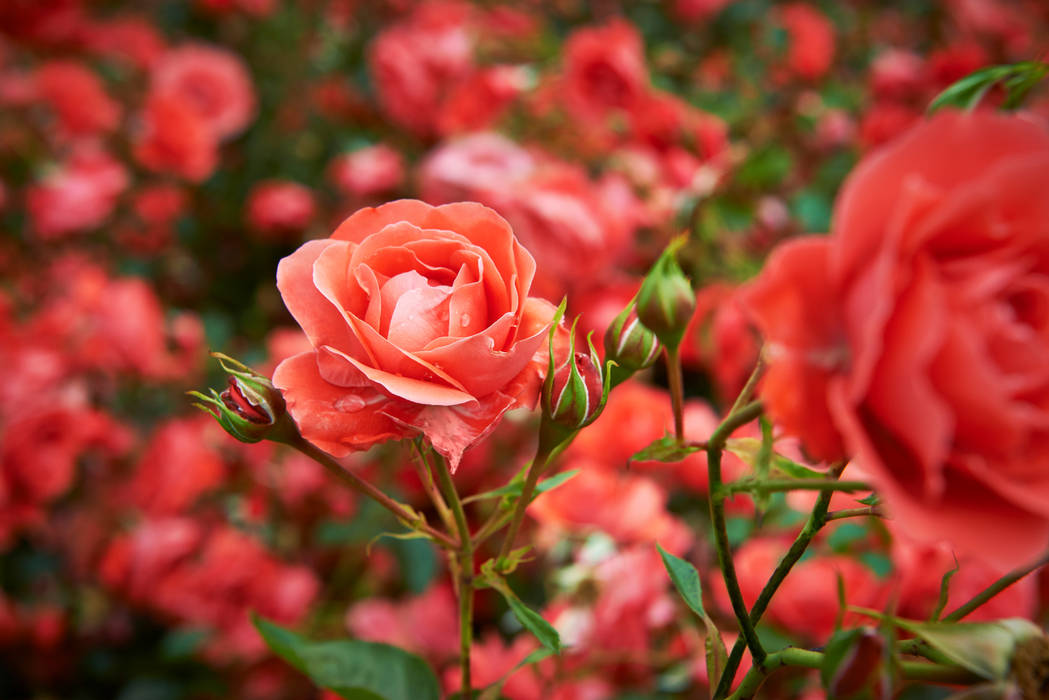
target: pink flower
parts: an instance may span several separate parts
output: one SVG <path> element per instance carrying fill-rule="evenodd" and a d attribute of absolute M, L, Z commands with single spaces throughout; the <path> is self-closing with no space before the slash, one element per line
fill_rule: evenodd
<path fill-rule="evenodd" d="M 199 182 L 210 176 L 217 164 L 217 142 L 211 127 L 195 110 L 176 95 L 155 93 L 149 97 L 144 110 L 142 129 L 134 145 L 134 156 L 145 168 L 159 172 L 176 174 L 189 180 Z"/>
<path fill-rule="evenodd" d="M 255 116 L 255 97 L 249 72 L 243 61 L 230 51 L 217 47 L 200 44 L 192 44 L 170 50 L 164 54 L 155 66 L 152 78 L 152 90 L 157 94 L 177 97 L 201 118 L 217 140 L 226 140 L 241 132 Z"/>
<path fill-rule="evenodd" d="M 265 234 L 274 235 L 299 232 L 305 229 L 313 219 L 315 214 L 315 205 L 312 192 L 306 187 L 295 182 L 275 180 L 258 184 L 251 191 L 247 205 L 247 219 L 251 226 Z"/>
<path fill-rule="evenodd" d="M 1039 466 L 1049 461 L 1049 369 L 1044 358 L 1049 329 L 1049 249 L 1046 240 L 1049 201 L 1039 192 L 1049 170 L 1049 128 L 1030 117 L 944 111 L 862 162 L 846 182 L 836 202 L 831 236 L 794 239 L 777 250 L 744 298 L 766 340 L 769 365 L 761 390 L 769 412 L 789 434 L 798 435 L 812 456 L 829 460 L 849 454 L 866 470 L 902 529 L 924 541 L 947 539 L 960 553 L 982 557 L 1002 567 L 1019 564 L 1044 552 L 1049 536 L 1049 484 Z"/>
<path fill-rule="evenodd" d="M 388 440 L 423 435 L 456 467 L 463 451 L 488 433 L 509 407 L 533 404 L 543 362 L 541 351 L 554 310 L 548 301 L 527 297 L 536 265 L 503 218 L 479 204 L 465 203 L 436 207 L 412 199 L 360 210 L 343 222 L 329 239 L 310 241 L 280 263 L 276 279 L 284 301 L 313 343 L 313 350 L 286 359 L 273 375 L 304 438 L 337 457 Z"/>
<path fill-rule="evenodd" d="M 338 189 L 348 195 L 362 197 L 392 191 L 401 185 L 404 179 L 404 163 L 400 152 L 385 144 L 377 144 L 336 157 L 329 167 L 330 178 Z"/>
<path fill-rule="evenodd" d="M 43 239 L 53 239 L 97 228 L 107 220 L 116 206 L 118 197 L 128 185 L 127 172 L 121 163 L 104 151 L 80 147 L 67 161 L 41 181 L 29 187 L 26 194 L 26 203 L 35 234 Z"/>

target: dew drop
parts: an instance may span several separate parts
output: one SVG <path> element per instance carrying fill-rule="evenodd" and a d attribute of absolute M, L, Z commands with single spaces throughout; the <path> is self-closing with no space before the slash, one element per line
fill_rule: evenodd
<path fill-rule="evenodd" d="M 333 404 L 334 408 L 340 412 L 353 413 L 361 410 L 366 406 L 367 402 L 362 397 L 351 394 L 337 399 Z"/>
<path fill-rule="evenodd" d="M 460 325 L 464 328 L 468 327 L 471 319 L 470 315 L 467 313 L 462 313 L 460 317 Z"/>

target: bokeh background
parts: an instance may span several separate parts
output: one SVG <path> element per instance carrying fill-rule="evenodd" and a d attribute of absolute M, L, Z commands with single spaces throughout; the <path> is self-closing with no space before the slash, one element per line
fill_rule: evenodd
<path fill-rule="evenodd" d="M 918 121 L 938 92 L 979 67 L 1043 57 L 1049 40 L 1049 5 L 1039 0 L 912 0 L 907 2 L 720 0 L 437 2 L 338 0 L 2 0 L 0 21 L 0 698 L 319 698 L 306 680 L 270 656 L 248 620 L 251 610 L 317 638 L 349 635 L 392 642 L 423 654 L 454 689 L 457 636 L 454 600 L 437 553 L 424 542 L 375 537 L 395 527 L 381 510 L 333 487 L 310 460 L 266 444 L 240 445 L 191 405 L 185 391 L 225 381 L 208 350 L 226 352 L 266 372 L 305 344 L 273 285 L 277 262 L 307 239 L 325 237 L 355 209 L 403 197 L 481 201 L 505 216 L 540 265 L 535 291 L 581 315 L 580 329 L 600 333 L 632 296 L 648 266 L 676 233 L 692 232 L 684 257 L 700 303 L 686 342 L 689 435 L 706 438 L 754 365 L 759 345 L 734 297 L 775 243 L 798 233 L 828 231 L 836 191 L 857 160 Z M 658 370 L 617 390 L 607 411 L 564 459 L 577 476 L 531 508 L 538 561 L 513 582 L 575 648 L 563 661 L 512 673 L 505 697 L 574 699 L 700 697 L 706 684 L 700 635 L 671 595 L 652 540 L 710 570 L 711 552 L 704 532 L 706 476 L 701 456 L 676 465 L 627 463 L 631 454 L 663 434 L 671 422 L 663 378 Z M 834 526 L 790 577 L 762 629 L 768 646 L 825 641 L 838 616 L 837 578 L 845 579 L 850 603 L 878 607 L 893 590 L 902 615 L 927 616 L 954 561 L 948 549 L 912 544 L 890 522 Z M 745 594 L 756 594 L 810 504 L 779 497 L 760 505 L 739 497 L 730 522 Z M 468 456 L 455 479 L 464 495 L 499 486 L 528 459 L 534 424 L 518 414 Z M 534 647 L 495 597 L 480 594 L 474 671 L 480 682 L 496 682 Z M 418 482 L 405 450 L 392 446 L 348 459 L 347 465 L 422 509 Z M 1028 578 L 975 615 L 1043 618 L 1043 584 Z M 1002 573 L 963 560 L 951 594 L 963 600 Z M 813 676 L 785 674 L 769 697 L 820 697 Z M 714 575 L 708 583 L 713 608 L 732 618 Z M 1049 117 L 1049 99 L 1043 89 L 1024 108 Z M 917 687 L 913 697 L 943 697 Z"/>

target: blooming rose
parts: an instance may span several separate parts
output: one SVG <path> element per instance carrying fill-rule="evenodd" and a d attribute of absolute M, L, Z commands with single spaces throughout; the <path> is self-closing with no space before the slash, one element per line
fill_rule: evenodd
<path fill-rule="evenodd" d="M 555 309 L 547 301 L 527 297 L 536 266 L 530 254 L 518 243 L 506 221 L 490 209 L 472 202 L 435 207 L 416 200 L 402 200 L 361 210 L 344 221 L 329 239 L 310 241 L 279 264 L 276 281 L 287 306 L 310 339 L 313 349 L 284 360 L 275 370 L 273 383 L 283 391 L 289 410 L 306 439 L 337 457 L 388 440 L 424 435 L 455 469 L 463 451 L 490 431 L 506 409 L 533 402 L 545 358 L 538 356 Z"/>
<path fill-rule="evenodd" d="M 1049 367 L 1049 201 L 1042 190 L 1049 171 L 1049 128 L 1028 117 L 945 111 L 861 163 L 847 181 L 836 204 L 831 236 L 798 238 L 775 251 L 746 299 L 766 339 L 769 364 L 762 391 L 769 411 L 788 432 L 800 436 L 811 455 L 830 460 L 852 453 L 872 478 L 903 531 L 927 541 L 947 538 L 956 548 L 1007 567 L 1038 555 L 1049 543 Z"/>

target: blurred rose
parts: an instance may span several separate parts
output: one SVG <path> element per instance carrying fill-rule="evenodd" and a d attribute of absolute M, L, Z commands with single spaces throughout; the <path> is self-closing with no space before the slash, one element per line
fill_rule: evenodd
<path fill-rule="evenodd" d="M 961 554 L 979 556 L 1002 567 L 1019 564 L 1042 553 L 1049 538 L 1049 485 L 1032 466 L 1049 460 L 1046 409 L 1049 377 L 1044 360 L 1049 314 L 1049 254 L 1044 243 L 1049 201 L 1040 194 L 1041 180 L 1049 170 L 1049 132 L 1045 124 L 1025 117 L 946 111 L 937 114 L 859 165 L 838 195 L 830 237 L 795 239 L 774 253 L 746 298 L 767 341 L 769 365 L 761 390 L 769 411 L 785 430 L 800 437 L 811 455 L 829 460 L 851 453 L 868 473 L 900 527 L 923 541 L 948 540 Z"/>
<path fill-rule="evenodd" d="M 787 69 L 794 75 L 807 80 L 818 80 L 826 74 L 830 67 L 834 57 L 836 40 L 834 27 L 824 14 L 811 5 L 801 2 L 791 2 L 776 7 L 775 12 L 779 22 L 783 25 L 789 36 L 789 47 L 787 57 Z"/>
<path fill-rule="evenodd" d="M 42 180 L 30 186 L 26 193 L 26 204 L 36 235 L 43 239 L 53 239 L 99 227 L 109 218 L 117 203 L 117 199 L 128 185 L 127 172 L 122 164 L 104 151 L 88 147 L 75 149 L 72 156 Z"/>
<path fill-rule="evenodd" d="M 641 37 L 636 28 L 626 20 L 616 19 L 602 26 L 581 28 L 572 33 L 564 44 L 564 88 L 566 105 L 575 118 L 592 128 L 604 129 L 609 127 L 608 120 L 617 113 L 630 109 L 648 88 L 648 76 Z"/>
<path fill-rule="evenodd" d="M 178 96 L 155 93 L 149 96 L 142 117 L 141 129 L 134 145 L 134 155 L 141 165 L 153 171 L 178 175 L 192 181 L 202 181 L 212 174 L 217 164 L 218 154 L 215 136 L 211 128 L 198 113 Z"/>
<path fill-rule="evenodd" d="M 448 142 L 432 152 L 420 167 L 420 190 L 424 199 L 435 204 L 441 204 L 464 200 L 485 200 L 489 191 L 506 192 L 532 173 L 537 166 L 536 158 L 519 145 L 501 134 L 484 132 L 467 136 Z"/>
<path fill-rule="evenodd" d="M 129 485 L 131 499 L 140 509 L 155 515 L 173 515 L 188 508 L 202 495 L 221 486 L 226 475 L 226 467 L 214 444 L 217 435 L 213 421 L 204 415 L 170 420 L 163 424 L 154 432 L 145 451 L 136 467 L 134 476 Z"/>
<path fill-rule="evenodd" d="M 198 115 L 217 140 L 227 140 L 240 132 L 253 120 L 256 108 L 254 91 L 247 66 L 237 55 L 223 48 L 201 44 L 189 44 L 165 52 L 154 67 L 151 87 L 154 94 L 175 97 Z"/>
<path fill-rule="evenodd" d="M 433 207 L 413 199 L 361 210 L 344 221 L 329 239 L 310 241 L 278 266 L 278 285 L 285 302 L 312 342 L 315 350 L 286 359 L 274 372 L 274 383 L 283 391 L 290 412 L 305 438 L 338 457 L 383 441 L 423 434 L 455 469 L 464 450 L 489 432 L 508 408 L 534 402 L 544 361 L 540 353 L 554 309 L 548 301 L 527 297 L 535 269 L 534 260 L 517 241 L 507 223 L 491 210 L 472 202 Z"/>
<path fill-rule="evenodd" d="M 377 144 L 338 156 L 331 163 L 329 167 L 330 178 L 338 189 L 345 194 L 358 197 L 363 197 L 392 191 L 398 188 L 404 180 L 404 163 L 400 152 L 385 144 Z"/>
<path fill-rule="evenodd" d="M 33 80 L 38 98 L 48 103 L 57 117 L 63 131 L 75 137 L 111 131 L 117 127 L 121 114 L 120 105 L 109 97 L 97 75 L 80 63 L 66 60 L 45 62 L 33 73 Z"/>
<path fill-rule="evenodd" d="M 274 236 L 297 233 L 306 229 L 314 217 L 315 209 L 313 194 L 307 187 L 291 181 L 273 180 L 255 185 L 249 195 L 247 205 L 247 218 L 250 225 L 257 230 L 265 234 Z"/>
<path fill-rule="evenodd" d="M 419 4 L 408 18 L 383 30 L 370 46 L 369 62 L 374 82 L 378 89 L 380 102 L 386 112 L 398 123 L 420 134 L 430 134 L 435 128 L 439 108 L 449 91 L 473 71 L 473 41 L 468 25 L 471 12 L 470 6 L 459 2 L 433 1 Z"/>

